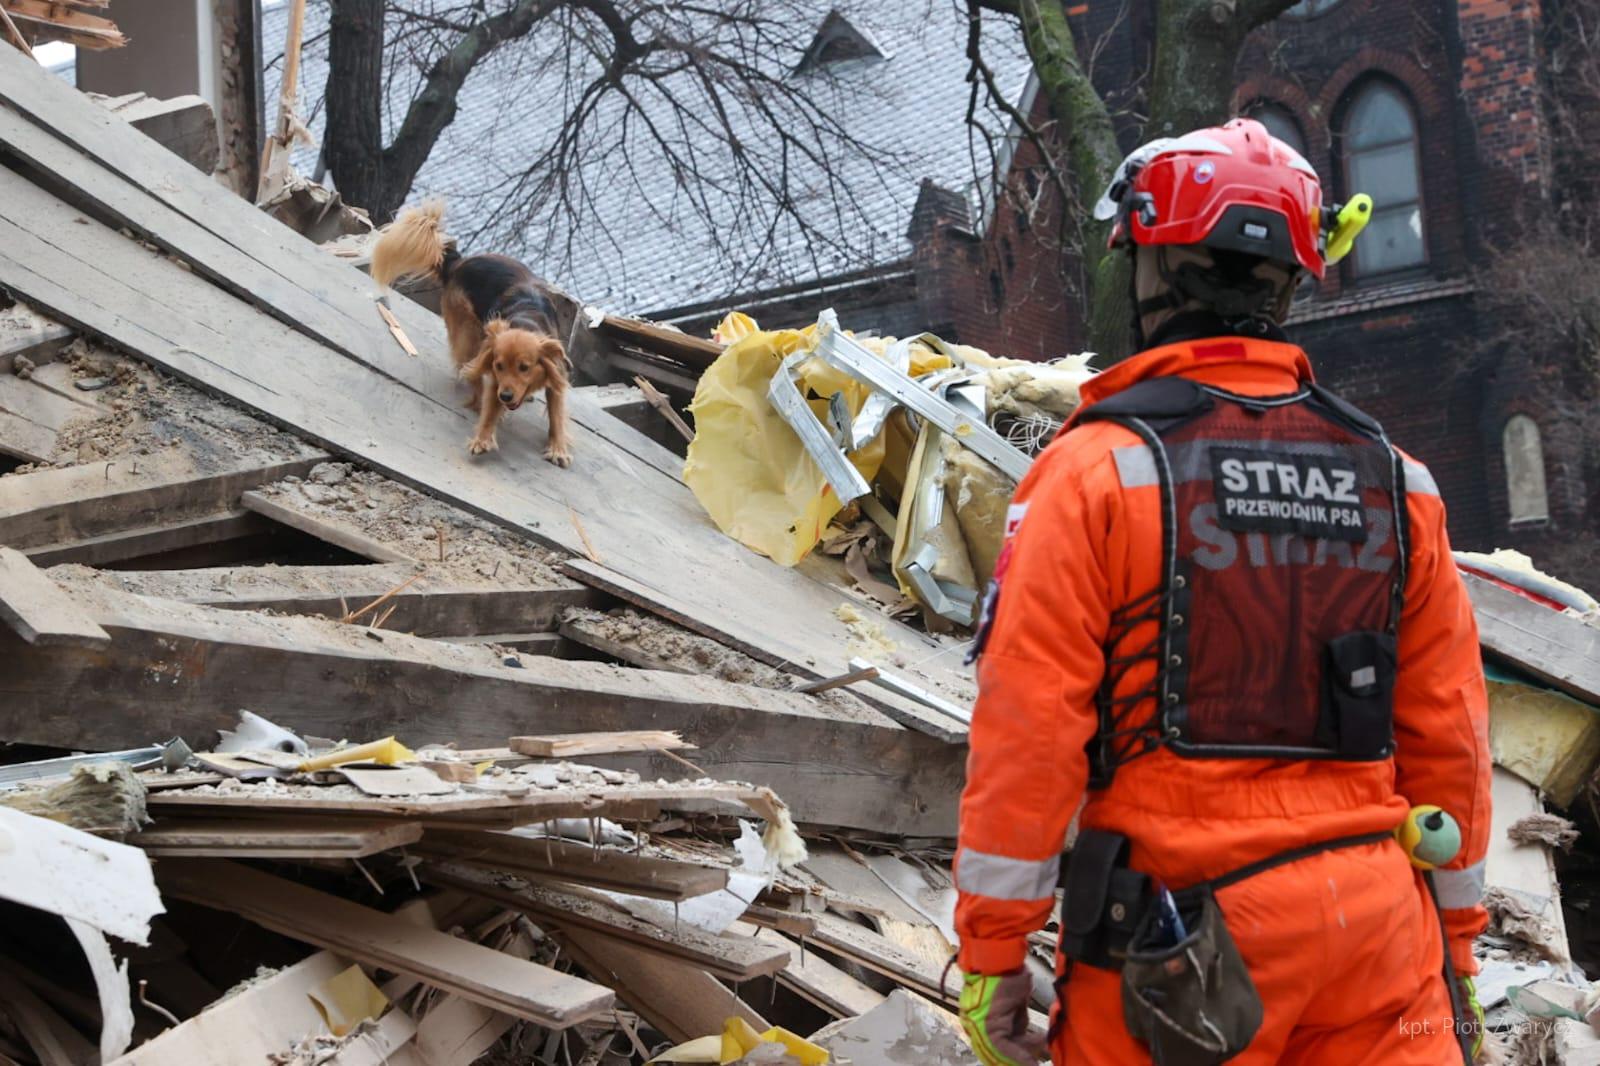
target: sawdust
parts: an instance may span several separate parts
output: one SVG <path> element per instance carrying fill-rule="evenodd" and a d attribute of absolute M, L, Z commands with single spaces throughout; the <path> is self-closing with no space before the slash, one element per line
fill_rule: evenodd
<path fill-rule="evenodd" d="M 888 636 L 883 621 L 869 617 L 853 604 L 844 603 L 834 609 L 834 615 L 845 624 L 849 632 L 847 648 L 852 654 L 870 658 L 887 656 L 894 659 L 899 651 L 898 645 Z"/>
<path fill-rule="evenodd" d="M 715 640 L 691 632 L 666 620 L 628 608 L 619 608 L 608 612 L 572 606 L 563 612 L 562 623 L 579 626 L 609 643 L 636 649 L 642 657 L 669 665 L 682 671 L 726 681 L 775 690 L 792 691 L 797 680 L 793 675 L 726 646 Z M 839 690 L 831 690 L 815 696 L 831 707 L 843 710 L 863 710 L 863 706 L 857 698 Z"/>
<path fill-rule="evenodd" d="M 550 551 L 517 534 L 399 484 L 375 472 L 361 470 L 342 462 L 327 462 L 314 467 L 305 478 L 290 477 L 257 490 L 263 496 L 334 525 L 351 529 L 424 563 L 443 562 L 457 573 L 473 574 L 505 584 L 561 585 L 571 583 L 555 571 L 564 554 Z"/>
<path fill-rule="evenodd" d="M 1526 816 L 1509 827 L 1507 834 L 1512 841 L 1521 844 L 1541 843 L 1551 847 L 1557 847 L 1569 852 L 1580 835 L 1573 822 L 1559 816 L 1541 812 Z"/>

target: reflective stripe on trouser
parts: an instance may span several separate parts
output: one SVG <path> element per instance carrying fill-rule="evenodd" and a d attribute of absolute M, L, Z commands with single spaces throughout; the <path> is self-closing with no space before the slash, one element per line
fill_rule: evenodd
<path fill-rule="evenodd" d="M 1039 861 L 1023 860 L 981 852 L 971 848 L 964 848 L 959 852 L 956 862 L 956 886 L 961 892 L 1006 900 L 1037 900 L 1052 896 L 1058 880 L 1060 855 Z"/>
<path fill-rule="evenodd" d="M 1222 890 L 1217 897 L 1266 1009 L 1261 1032 L 1229 1066 L 1330 1066 L 1348 1063 L 1380 1063 L 1384 1066 L 1461 1066 L 1462 1057 L 1441 972 L 1443 959 L 1439 924 L 1426 889 L 1397 846 L 1387 843 L 1324 853 L 1267 872 Z M 1055 1066 L 1137 1066 L 1150 1063 L 1149 1053 L 1128 1034 L 1122 1019 L 1120 974 L 1075 963 L 1063 991 L 1067 1016 L 1051 1047 Z"/>

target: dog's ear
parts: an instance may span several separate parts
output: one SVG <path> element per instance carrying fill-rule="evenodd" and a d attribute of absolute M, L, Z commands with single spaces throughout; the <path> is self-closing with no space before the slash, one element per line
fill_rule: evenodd
<path fill-rule="evenodd" d="M 552 338 L 546 338 L 540 343 L 539 358 L 548 366 L 548 372 L 552 377 L 565 378 L 570 364 L 563 346 L 559 340 Z"/>
<path fill-rule="evenodd" d="M 487 372 L 493 363 L 495 352 L 495 339 L 504 329 L 504 323 L 497 321 L 485 328 L 485 335 L 475 356 L 467 363 L 462 365 L 458 371 L 458 379 L 465 381 L 478 381 Z M 500 327 L 492 332 L 493 327 Z"/>

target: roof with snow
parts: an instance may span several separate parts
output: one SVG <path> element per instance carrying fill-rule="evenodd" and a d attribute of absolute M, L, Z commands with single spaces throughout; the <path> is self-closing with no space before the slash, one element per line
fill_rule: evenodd
<path fill-rule="evenodd" d="M 824 102 L 844 134 L 829 141 L 832 175 L 804 173 L 791 183 L 797 218 L 773 218 L 773 200 L 761 191 L 737 193 L 723 143 L 689 127 L 672 146 L 692 163 L 697 176 L 689 181 L 637 127 L 622 129 L 617 110 L 602 108 L 586 124 L 591 143 L 580 165 L 582 195 L 568 204 L 526 195 L 524 170 L 560 130 L 575 90 L 573 71 L 563 66 L 564 36 L 541 31 L 492 53 L 469 76 L 458 99 L 458 112 L 417 177 L 409 202 L 438 194 L 449 201 L 447 226 L 467 251 L 492 250 L 523 257 L 536 272 L 587 300 L 613 309 L 665 317 L 673 311 L 739 302 L 754 295 L 903 263 L 911 252 L 906 228 L 924 178 L 954 190 L 976 189 L 974 174 L 989 171 L 988 145 L 969 125 L 965 14 L 947 0 L 861 0 L 818 9 L 815 30 L 793 38 L 810 44 L 770 58 L 772 72 Z M 312 0 L 308 7 L 299 89 L 300 114 L 320 139 L 327 72 L 327 2 Z M 397 128 L 433 54 L 412 39 L 391 47 L 385 137 Z M 1030 69 L 1014 30 L 997 24 L 986 33 L 985 54 L 1004 90 L 1020 98 Z M 281 3 L 263 11 L 268 101 L 275 102 L 288 14 Z M 753 141 L 756 158 L 778 159 L 777 138 L 743 113 L 731 116 L 740 138 Z M 306 149 L 295 162 L 307 174 L 317 171 L 316 152 Z M 980 110 L 988 129 L 1004 131 L 1004 120 Z"/>

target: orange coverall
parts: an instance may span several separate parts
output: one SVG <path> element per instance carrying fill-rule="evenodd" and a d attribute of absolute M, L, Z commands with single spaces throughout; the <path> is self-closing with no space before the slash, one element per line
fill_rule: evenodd
<path fill-rule="evenodd" d="M 1067 429 L 1039 457 L 1015 494 L 996 612 L 980 663 L 957 860 L 959 963 L 963 971 L 998 975 L 1022 965 L 1026 936 L 1050 919 L 1059 858 L 1071 818 L 1086 794 L 1086 746 L 1098 728 L 1095 705 L 1111 611 L 1159 585 L 1161 522 L 1157 486 L 1122 488 L 1113 450 L 1142 445 L 1133 431 L 1098 420 Z M 1395 828 L 1414 803 L 1438 803 L 1460 822 L 1463 851 L 1435 875 L 1456 973 L 1476 974 L 1471 945 L 1488 920 L 1479 900 L 1491 813 L 1487 701 L 1474 616 L 1448 547 L 1444 505 L 1425 467 L 1404 459 L 1411 542 L 1394 703 L 1395 756 L 1378 762 L 1186 758 L 1164 748 L 1119 767 L 1111 786 L 1088 795 L 1080 824 L 1129 836 L 1132 866 L 1178 889 L 1301 845 Z M 1263 1026 L 1236 1063 L 1439 1064 L 1462 1062 L 1442 971 L 1440 921 L 1425 887 L 1396 843 L 1386 842 L 1315 854 L 1222 889 L 1217 898 L 1265 1006 Z M 1304 351 L 1285 343 L 1245 340 L 1225 345 L 1185 342 L 1148 350 L 1094 378 L 1082 389 L 1085 406 L 1149 377 L 1177 374 L 1242 395 L 1288 394 L 1313 375 Z M 1129 1064 L 1151 1061 L 1122 1023 L 1119 974 L 1076 963 L 1052 1014 L 1054 1063 Z M 1125 677 L 1118 696 L 1145 687 L 1155 667 Z M 1152 622 L 1132 642 L 1154 634 Z"/>

